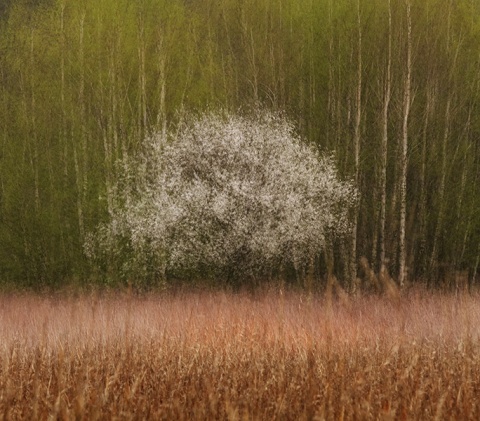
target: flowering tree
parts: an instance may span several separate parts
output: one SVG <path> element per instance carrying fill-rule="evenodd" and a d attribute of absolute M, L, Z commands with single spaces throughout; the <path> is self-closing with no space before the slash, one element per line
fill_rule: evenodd
<path fill-rule="evenodd" d="M 356 191 L 352 183 L 339 179 L 332 157 L 322 156 L 296 136 L 292 124 L 280 115 L 272 112 L 257 110 L 246 116 L 215 112 L 187 118 L 177 131 L 166 134 L 157 133 L 146 140 L 145 147 L 139 155 L 126 161 L 124 175 L 115 188 L 115 200 L 110 219 L 86 244 L 92 255 L 99 249 L 110 254 L 120 253 L 121 245 L 128 245 L 136 259 L 143 262 L 153 259 L 161 270 L 176 273 L 194 271 L 200 274 L 256 276 L 289 263 L 297 268 L 306 263 L 323 248 L 327 235 L 343 235 L 349 232 L 348 210 L 356 201 Z M 92 238 L 97 240 L 99 248 L 92 248 Z"/>

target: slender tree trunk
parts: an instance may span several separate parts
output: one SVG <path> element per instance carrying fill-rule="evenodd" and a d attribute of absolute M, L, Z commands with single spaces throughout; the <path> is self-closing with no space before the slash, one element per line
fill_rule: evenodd
<path fill-rule="evenodd" d="M 80 139 L 80 155 L 76 144 L 73 145 L 73 151 L 77 190 L 77 209 L 78 223 L 80 238 L 83 241 L 85 233 L 84 222 L 84 201 L 86 193 L 86 167 L 85 163 L 86 159 L 86 140 L 85 105 L 84 90 L 85 86 L 84 75 L 84 31 L 85 13 L 81 16 L 79 32 L 79 64 L 80 70 L 79 97 Z"/>
<path fill-rule="evenodd" d="M 380 187 L 381 196 L 380 201 L 380 219 L 379 242 L 379 263 L 380 272 L 384 273 L 386 266 L 385 235 L 386 221 L 386 208 L 387 186 L 387 163 L 389 107 L 391 96 L 391 75 L 392 53 L 392 23 L 391 0 L 388 0 L 388 40 L 387 61 L 385 77 L 384 96 L 382 114 L 382 129 L 381 152 Z"/>
<path fill-rule="evenodd" d="M 354 180 L 356 185 L 359 186 L 359 169 L 360 147 L 361 125 L 362 107 L 361 109 L 362 95 L 362 34 L 360 4 L 360 0 L 357 0 L 357 34 L 358 38 L 357 49 L 357 75 L 355 101 L 355 116 L 353 142 L 354 150 Z M 359 211 L 357 208 L 354 212 L 352 235 L 350 254 L 350 291 L 355 294 L 355 289 L 357 274 L 357 247 L 358 225 L 358 217 Z"/>
<path fill-rule="evenodd" d="M 406 219 L 407 197 L 407 171 L 408 131 L 409 116 L 411 104 L 411 86 L 412 60 L 411 7 L 410 0 L 407 0 L 406 4 L 407 22 L 407 55 L 406 70 L 404 82 L 403 117 L 402 131 L 401 154 L 401 167 L 399 185 L 400 183 L 400 210 L 399 233 L 399 286 L 402 287 L 404 286 L 407 274 L 406 261 Z"/>

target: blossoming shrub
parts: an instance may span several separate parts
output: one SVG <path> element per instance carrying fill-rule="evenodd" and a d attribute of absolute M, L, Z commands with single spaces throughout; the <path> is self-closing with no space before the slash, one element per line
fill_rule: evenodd
<path fill-rule="evenodd" d="M 126 269 L 141 268 L 180 276 L 191 275 L 236 279 L 263 276 L 285 265 L 300 267 L 321 251 L 328 235 L 343 235 L 349 232 L 348 210 L 356 201 L 356 191 L 351 182 L 340 180 L 331 156 L 323 156 L 296 135 L 292 124 L 280 114 L 258 109 L 246 115 L 232 114 L 219 112 L 187 117 L 177 130 L 166 134 L 156 133 L 147 139 L 141 153 L 123 163 L 124 173 L 115 187 L 115 199 L 110 221 L 101 227 L 86 243 L 91 255 L 101 253 L 125 257 L 125 250 L 130 250 Z M 92 247 L 94 237 L 98 247 Z"/>

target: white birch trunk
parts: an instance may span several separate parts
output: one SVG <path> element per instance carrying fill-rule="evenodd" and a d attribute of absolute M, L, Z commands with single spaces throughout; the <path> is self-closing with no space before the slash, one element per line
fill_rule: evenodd
<path fill-rule="evenodd" d="M 409 116 L 411 104 L 411 85 L 412 63 L 412 46 L 411 7 L 410 0 L 407 0 L 407 56 L 406 71 L 404 83 L 403 118 L 402 130 L 401 153 L 401 167 L 399 185 L 400 183 L 400 212 L 399 235 L 399 274 L 398 278 L 399 286 L 403 288 L 407 276 L 406 259 L 406 213 L 407 191 L 407 172 L 408 158 L 407 154 L 408 148 L 408 130 Z"/>
<path fill-rule="evenodd" d="M 361 120 L 362 108 L 361 110 L 362 92 L 362 32 L 361 23 L 360 0 L 357 0 L 357 20 L 358 30 L 357 34 L 358 38 L 357 49 L 357 82 L 355 98 L 355 109 L 354 134 L 353 138 L 354 148 L 354 177 L 355 183 L 358 187 L 359 181 L 359 168 L 360 146 Z M 354 209 L 352 236 L 350 254 L 350 292 L 355 293 L 357 273 L 357 247 L 358 225 L 358 209 Z"/>
<path fill-rule="evenodd" d="M 392 23 L 391 0 L 388 0 L 388 42 L 387 63 L 385 76 L 384 97 L 382 115 L 382 130 L 381 153 L 380 188 L 381 193 L 380 206 L 380 233 L 379 231 L 380 254 L 379 258 L 380 264 L 380 272 L 384 273 L 386 266 L 385 235 L 386 227 L 386 207 L 387 185 L 387 163 L 388 141 L 388 128 L 389 108 L 391 96 L 391 73 L 392 51 Z"/>

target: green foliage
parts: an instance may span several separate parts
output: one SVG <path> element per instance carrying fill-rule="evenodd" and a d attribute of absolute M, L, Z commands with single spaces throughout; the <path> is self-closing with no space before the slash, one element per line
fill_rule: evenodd
<path fill-rule="evenodd" d="M 273 109 L 285 110 L 302 136 L 323 149 L 335 150 L 341 174 L 348 176 L 354 173 L 353 145 L 358 34 L 357 12 L 350 1 L 209 0 L 75 1 L 60 0 L 24 1 L 0 3 L 0 278 L 21 283 L 61 283 L 73 278 L 90 279 L 97 277 L 83 255 L 84 234 L 108 218 L 112 203 L 111 187 L 117 176 L 117 160 L 138 150 L 147 134 L 175 126 L 185 110 L 203 111 L 220 107 L 236 111 L 259 102 Z M 442 267 L 457 270 L 478 269 L 480 151 L 477 140 L 480 132 L 480 55 L 480 11 L 476 1 L 412 0 L 413 32 L 413 99 L 409 130 L 407 197 L 407 244 L 410 278 L 436 277 Z M 378 257 L 380 125 L 387 56 L 388 6 L 384 0 L 360 1 L 362 73 L 359 228 L 357 253 L 376 263 Z M 405 1 L 392 0 L 392 98 L 388 123 L 387 212 L 387 253 L 393 274 L 397 269 L 399 144 L 401 129 L 406 50 L 406 26 Z M 332 255 L 347 257 L 343 245 L 336 245 Z M 343 264 L 338 258 L 334 266 L 341 276 Z"/>

